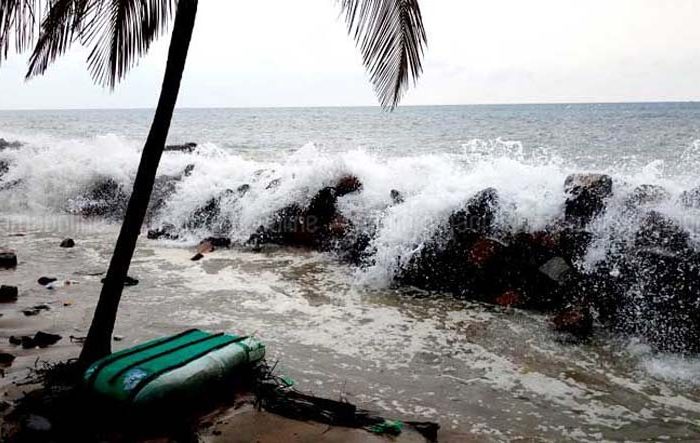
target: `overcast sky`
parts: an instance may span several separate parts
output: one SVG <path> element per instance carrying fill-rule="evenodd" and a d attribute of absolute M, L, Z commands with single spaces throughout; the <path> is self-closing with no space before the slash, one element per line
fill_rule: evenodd
<path fill-rule="evenodd" d="M 420 0 L 429 39 L 424 75 L 404 100 L 404 104 L 437 104 L 565 102 L 670 101 L 700 100 L 700 0 Z M 347 34 L 335 0 L 202 0 L 179 101 L 180 107 L 316 106 L 371 105 L 377 104 L 355 46 Z M 164 36 L 112 94 L 93 84 L 85 68 L 86 50 L 77 46 L 48 70 L 45 77 L 23 82 L 27 54 L 12 56 L 0 69 L 0 109 L 150 107 L 156 104 L 169 39 Z"/>

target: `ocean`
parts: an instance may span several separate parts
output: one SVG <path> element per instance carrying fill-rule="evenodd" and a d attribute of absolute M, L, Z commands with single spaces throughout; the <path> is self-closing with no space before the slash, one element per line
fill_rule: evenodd
<path fill-rule="evenodd" d="M 197 142 L 194 152 L 165 152 L 159 174 L 175 176 L 194 164 L 193 172 L 179 181 L 162 209 L 148 222 L 153 228 L 167 223 L 185 227 L 192 213 L 225 190 L 251 185 L 245 197 L 221 205 L 230 224 L 183 229 L 178 240 L 141 240 L 131 271 L 141 284 L 126 290 L 116 332 L 128 336 L 121 346 L 188 327 L 253 332 L 268 344 L 269 356 L 304 389 L 336 398 L 342 395 L 362 406 L 395 416 L 439 421 L 444 429 L 497 441 L 525 438 L 584 441 L 629 439 L 700 438 L 700 358 L 654 352 L 641 339 L 600 330 L 585 344 L 565 344 L 549 328 L 545 315 L 477 303 L 445 293 L 429 293 L 395 284 L 397 272 L 450 214 L 477 192 L 490 187 L 497 190 L 505 209 L 496 223 L 511 232 L 542 230 L 561 215 L 565 200 L 564 180 L 574 172 L 601 172 L 612 176 L 614 193 L 603 216 L 593 229 L 594 240 L 578 266 L 585 270 L 604 260 L 610 245 L 628 241 L 639 227 L 639 219 L 625 211 L 624 200 L 638 185 L 663 186 L 669 197 L 652 208 L 685 228 L 694 248 L 700 238 L 699 210 L 681 204 L 681 194 L 700 185 L 700 103 L 489 105 L 398 108 L 393 114 L 369 108 L 181 109 L 173 118 L 169 143 Z M 32 302 L 46 296 L 31 285 L 42 274 L 81 282 L 62 291 L 91 307 L 99 291 L 99 273 L 106 268 L 118 227 L 115 221 L 80 218 L 72 213 L 91 186 L 107 177 L 129 189 L 153 110 L 74 110 L 68 111 L 0 111 L 0 139 L 22 142 L 21 148 L 0 150 L 0 160 L 11 166 L 0 178 L 0 229 L 6 232 L 4 245 L 15 248 L 27 267 L 20 266 L 10 279 L 29 290 Z M 373 229 L 372 257 L 364 267 L 352 266 L 332 254 L 283 247 L 254 252 L 242 244 L 286 205 L 308 202 L 317 191 L 347 173 L 359 178 L 363 190 L 338 199 L 338 209 L 352 224 Z M 235 246 L 212 253 L 199 262 L 189 261 L 197 242 L 210 235 L 227 235 Z M 57 327 L 68 318 L 83 332 L 89 315 L 76 319 L 56 308 L 44 315 Z M 52 251 L 51 245 L 70 235 L 80 246 L 71 251 Z M 399 190 L 405 202 L 393 206 L 390 191 Z"/>

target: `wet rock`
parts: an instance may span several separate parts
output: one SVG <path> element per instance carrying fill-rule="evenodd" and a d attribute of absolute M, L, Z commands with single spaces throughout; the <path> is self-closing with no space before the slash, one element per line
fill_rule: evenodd
<path fill-rule="evenodd" d="M 689 242 L 690 236 L 688 232 L 679 226 L 672 220 L 655 211 L 650 211 L 642 220 L 638 231 L 635 238 L 635 246 L 643 248 L 648 247 L 655 247 L 667 249 L 676 252 L 687 251 L 690 247 Z"/>
<path fill-rule="evenodd" d="M 197 147 L 197 143 L 191 142 L 186 142 L 188 143 L 170 145 L 166 145 L 163 152 L 181 152 L 190 153 L 194 151 Z"/>
<path fill-rule="evenodd" d="M 45 286 L 49 284 L 57 281 L 57 278 L 42 276 L 44 277 L 40 277 L 37 281 L 39 285 Z"/>
<path fill-rule="evenodd" d="M 360 181 L 356 176 L 352 175 L 347 175 L 340 178 L 334 187 L 336 192 L 336 195 L 340 197 L 347 194 L 360 191 L 364 187 Z"/>
<path fill-rule="evenodd" d="M 10 166 L 8 162 L 4 160 L 0 160 L 0 178 L 1 178 L 10 170 Z"/>
<path fill-rule="evenodd" d="M 404 203 L 405 200 L 403 194 L 399 191 L 393 188 L 390 192 L 390 197 L 394 205 L 395 204 L 396 205 Z"/>
<path fill-rule="evenodd" d="M 75 246 L 75 242 L 73 239 L 69 238 L 66 239 L 65 239 L 60 243 L 60 247 L 65 248 L 72 248 Z"/>
<path fill-rule="evenodd" d="M 215 247 L 221 248 L 222 247 L 226 248 L 230 248 L 232 242 L 230 238 L 222 237 L 208 237 L 201 242 L 199 243 L 207 243 Z"/>
<path fill-rule="evenodd" d="M 13 269 L 17 267 L 18 262 L 16 254 L 14 250 L 4 248 L 0 248 L 0 269 Z"/>
<path fill-rule="evenodd" d="M 130 276 L 126 276 L 124 282 L 124 286 L 127 287 L 134 286 L 139 284 L 139 280 L 131 277 Z M 101 279 L 101 283 L 104 284 L 106 280 L 106 278 L 102 278 L 104 279 Z"/>
<path fill-rule="evenodd" d="M 523 295 L 519 291 L 513 290 L 507 290 L 498 296 L 494 300 L 495 304 L 506 307 L 511 307 L 520 305 L 523 301 Z"/>
<path fill-rule="evenodd" d="M 0 352 L 0 367 L 7 367 L 11 366 L 15 359 L 15 356 L 11 354 L 3 352 Z"/>
<path fill-rule="evenodd" d="M 0 151 L 9 148 L 18 148 L 22 146 L 22 143 L 17 141 L 10 141 L 3 139 L 5 138 L 0 138 Z"/>
<path fill-rule="evenodd" d="M 464 208 L 455 212 L 450 216 L 448 224 L 455 239 L 459 242 L 467 241 L 475 235 L 490 235 L 494 233 L 494 225 L 496 216 L 499 209 L 499 199 L 497 191 L 493 188 L 488 188 L 481 191 L 468 200 Z"/>
<path fill-rule="evenodd" d="M 47 333 L 40 331 L 33 336 L 23 336 L 19 337 L 11 336 L 9 340 L 12 345 L 21 345 L 25 349 L 30 349 L 38 347 L 43 348 L 53 345 L 63 338 L 59 335 Z"/>
<path fill-rule="evenodd" d="M 561 257 L 553 257 L 545 263 L 539 268 L 539 271 L 557 284 L 563 284 L 571 274 L 573 271 L 572 267 Z"/>
<path fill-rule="evenodd" d="M 26 316 L 35 316 L 39 314 L 43 311 L 47 311 L 51 309 L 50 308 L 49 306 L 45 304 L 40 304 L 42 305 L 37 305 L 27 309 L 22 310 L 22 313 Z"/>
<path fill-rule="evenodd" d="M 86 217 L 104 217 L 114 219 L 118 219 L 122 218 L 126 210 L 129 197 L 121 185 L 111 178 L 107 178 L 97 182 L 86 193 L 75 199 L 71 203 L 72 212 L 80 214 Z"/>
<path fill-rule="evenodd" d="M 468 250 L 467 256 L 467 260 L 469 264 L 480 268 L 484 266 L 492 260 L 498 255 L 502 253 L 506 247 L 504 243 L 492 238 L 483 237 L 475 241 Z"/>
<path fill-rule="evenodd" d="M 697 187 L 690 190 L 685 191 L 681 194 L 680 198 L 680 202 L 685 206 L 689 208 L 700 208 L 700 187 Z"/>
<path fill-rule="evenodd" d="M 644 248 L 638 245 L 627 253 L 619 265 L 619 275 L 617 279 L 622 287 L 616 300 L 615 309 L 608 324 L 619 332 L 644 338 L 654 349 L 669 352 L 696 353 L 700 351 L 700 300 L 697 295 L 700 291 L 700 256 L 691 249 L 677 249 L 666 246 L 677 242 L 661 241 L 662 246 L 658 246 L 657 239 Z M 645 243 L 650 237 L 644 235 Z"/>
<path fill-rule="evenodd" d="M 580 226 L 586 226 L 591 220 L 604 211 L 606 199 L 612 195 L 612 178 L 604 174 L 588 174 L 573 174 L 568 176 L 565 181 L 565 190 L 567 197 L 565 204 L 565 217 L 568 222 Z"/>
<path fill-rule="evenodd" d="M 229 248 L 232 242 L 229 238 L 221 237 L 209 237 L 209 238 L 202 240 L 197 247 L 197 253 L 190 259 L 193 261 L 197 261 L 203 259 L 203 254 L 210 253 L 214 251 L 218 248 L 223 248 L 221 247 Z"/>
<path fill-rule="evenodd" d="M 492 302 L 494 297 L 502 293 L 509 278 L 504 277 L 505 271 L 510 268 L 502 254 L 506 246 L 494 238 L 495 228 L 495 218 L 499 208 L 497 192 L 491 187 L 478 193 L 467 201 L 463 209 L 454 212 L 449 218 L 446 224 L 439 228 L 432 238 L 422 246 L 419 250 L 399 272 L 397 280 L 405 284 L 428 290 L 438 290 L 451 292 L 463 297 Z"/>
<path fill-rule="evenodd" d="M 625 205 L 632 207 L 636 207 L 661 203 L 670 199 L 670 194 L 666 189 L 661 186 L 648 184 L 644 184 L 635 188 L 625 200 Z"/>
<path fill-rule="evenodd" d="M 250 238 L 247 243 L 255 249 L 259 249 L 261 245 L 268 243 L 315 248 L 322 250 L 328 250 L 351 229 L 351 223 L 339 214 L 336 207 L 338 195 L 336 189 L 332 187 L 327 187 L 320 190 L 311 200 L 307 206 L 303 208 L 296 204 L 290 205 L 277 212 L 269 226 L 261 226 Z"/>
<path fill-rule="evenodd" d="M 190 216 L 184 226 L 188 230 L 204 228 L 210 231 L 224 234 L 230 231 L 232 223 L 228 216 L 222 213 L 222 203 L 232 203 L 247 193 L 250 187 L 249 185 L 245 184 L 240 186 L 235 190 L 227 189 L 210 199 L 202 206 L 196 209 Z"/>
<path fill-rule="evenodd" d="M 18 297 L 18 288 L 14 286 L 10 286 L 2 285 L 0 288 L 0 303 L 8 303 L 17 301 Z"/>
<path fill-rule="evenodd" d="M 593 234 L 587 231 L 574 227 L 570 226 L 557 231 L 555 235 L 558 242 L 558 249 L 561 255 L 570 262 L 574 262 L 582 258 L 593 240 Z"/>
<path fill-rule="evenodd" d="M 593 328 L 593 318 L 592 314 L 588 308 L 581 306 L 569 306 L 562 310 L 552 317 L 550 321 L 553 329 L 558 332 L 567 334 L 576 339 L 583 339 L 591 335 Z"/>
<path fill-rule="evenodd" d="M 163 238 L 165 239 L 174 240 L 179 238 L 179 235 L 175 226 L 169 223 L 164 223 L 160 228 L 148 230 L 147 234 L 147 238 L 154 240 Z"/>

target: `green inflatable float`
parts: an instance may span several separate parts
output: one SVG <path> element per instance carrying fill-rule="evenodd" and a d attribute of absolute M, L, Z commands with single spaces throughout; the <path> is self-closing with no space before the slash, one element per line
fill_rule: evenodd
<path fill-rule="evenodd" d="M 237 369 L 258 362 L 265 357 L 265 345 L 252 337 L 223 334 L 212 334 L 196 329 L 192 329 L 179 334 L 154 340 L 117 352 L 98 361 L 88 368 L 84 375 L 84 380 L 88 388 L 99 395 L 121 402 L 128 402 L 138 405 L 143 405 L 172 400 L 185 400 L 205 395 L 208 389 L 215 388 L 231 378 Z"/>

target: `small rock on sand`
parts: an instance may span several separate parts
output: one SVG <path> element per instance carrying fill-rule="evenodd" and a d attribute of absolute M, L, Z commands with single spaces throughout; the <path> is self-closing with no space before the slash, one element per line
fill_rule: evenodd
<path fill-rule="evenodd" d="M 72 248 L 75 246 L 75 242 L 73 239 L 69 238 L 65 239 L 61 242 L 60 247 L 65 248 Z"/>
<path fill-rule="evenodd" d="M 0 248 L 0 269 L 12 269 L 16 268 L 18 262 L 16 254 L 14 250 L 4 248 Z"/>
<path fill-rule="evenodd" d="M 18 288 L 14 286 L 10 286 L 2 285 L 0 288 L 0 303 L 7 303 L 16 301 L 18 298 Z"/>

